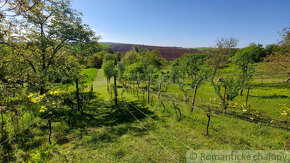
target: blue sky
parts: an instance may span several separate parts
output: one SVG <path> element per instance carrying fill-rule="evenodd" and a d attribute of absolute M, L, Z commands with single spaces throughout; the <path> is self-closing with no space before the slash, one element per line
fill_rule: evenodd
<path fill-rule="evenodd" d="M 203 47 L 214 46 L 217 39 L 224 37 L 233 37 L 239 39 L 239 47 L 243 47 L 252 42 L 263 44 L 277 43 L 279 36 L 278 32 L 285 27 L 290 25 L 290 0 L 72 0 L 72 7 L 83 13 L 84 23 L 88 24 L 96 33 L 102 37 L 101 41 L 106 41 L 128 43 L 133 43 L 151 45 L 191 47 Z"/>

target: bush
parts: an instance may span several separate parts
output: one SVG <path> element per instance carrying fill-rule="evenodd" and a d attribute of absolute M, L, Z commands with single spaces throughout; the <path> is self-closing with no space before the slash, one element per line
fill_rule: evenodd
<path fill-rule="evenodd" d="M 103 57 L 107 54 L 109 54 L 105 51 L 101 51 L 101 52 L 96 53 L 93 55 L 89 57 L 88 66 L 89 67 L 94 68 L 98 68 L 99 70 L 102 66 L 103 61 Z"/>

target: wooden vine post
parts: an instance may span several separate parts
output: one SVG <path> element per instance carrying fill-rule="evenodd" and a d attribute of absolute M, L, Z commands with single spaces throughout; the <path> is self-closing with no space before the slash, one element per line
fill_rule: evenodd
<path fill-rule="evenodd" d="M 5 107 L 4 106 L 0 106 L 1 116 L 1 121 L 2 119 L 1 125 L 1 129 L 2 137 L 4 137 L 4 116 L 3 115 Z"/>
<path fill-rule="evenodd" d="M 248 85 L 248 88 L 246 98 L 246 108 L 248 103 L 248 98 L 250 90 L 250 85 Z"/>
<path fill-rule="evenodd" d="M 196 95 L 197 89 L 197 84 L 195 84 L 194 89 L 194 91 L 191 105 L 191 112 L 193 112 L 193 110 L 195 102 Z"/>
<path fill-rule="evenodd" d="M 223 102 L 225 113 L 227 108 L 226 103 L 226 98 L 227 86 L 225 84 L 225 87 L 223 99 Z"/>
<path fill-rule="evenodd" d="M 147 91 L 147 102 L 149 105 L 150 99 L 150 74 L 148 77 L 148 84 L 147 88 L 148 86 Z"/>
<path fill-rule="evenodd" d="M 49 127 L 49 143 L 52 144 L 51 141 L 52 127 L 51 126 L 52 116 L 52 112 L 47 113 L 49 114 L 49 121 L 48 119 Z"/>

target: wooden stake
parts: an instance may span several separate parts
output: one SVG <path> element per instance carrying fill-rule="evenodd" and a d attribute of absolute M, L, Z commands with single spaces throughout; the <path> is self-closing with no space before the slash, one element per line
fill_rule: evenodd
<path fill-rule="evenodd" d="M 52 128 L 51 125 L 52 114 L 50 111 L 49 115 L 50 117 L 48 121 L 49 125 L 49 143 L 52 144 L 51 141 Z"/>
<path fill-rule="evenodd" d="M 223 99 L 223 103 L 225 111 L 226 111 L 226 93 L 227 87 L 225 85 L 224 95 Z"/>
<path fill-rule="evenodd" d="M 193 112 L 193 108 L 195 103 L 196 94 L 197 90 L 197 84 L 195 84 L 194 88 L 194 92 L 192 100 L 191 108 L 191 112 Z"/>
<path fill-rule="evenodd" d="M 210 111 L 208 111 L 207 115 L 208 119 L 206 131 L 206 134 L 204 135 L 208 136 L 209 135 L 209 131 L 210 119 Z"/>
<path fill-rule="evenodd" d="M 149 105 L 150 99 L 150 74 L 148 77 L 148 82 L 147 95 L 147 102 Z"/>
<path fill-rule="evenodd" d="M 247 108 L 248 98 L 250 90 L 250 85 L 248 85 L 248 89 L 246 97 L 246 106 Z"/>

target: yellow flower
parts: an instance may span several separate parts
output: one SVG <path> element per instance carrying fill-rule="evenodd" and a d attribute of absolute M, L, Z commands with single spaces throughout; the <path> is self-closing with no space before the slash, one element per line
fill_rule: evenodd
<path fill-rule="evenodd" d="M 56 95 L 60 92 L 57 90 L 55 91 L 51 91 L 50 94 L 52 95 Z"/>
<path fill-rule="evenodd" d="M 32 93 L 27 96 L 29 98 L 30 98 L 34 95 Z"/>
<path fill-rule="evenodd" d="M 57 103 L 54 102 L 51 104 L 55 105 Z"/>
<path fill-rule="evenodd" d="M 247 110 L 245 109 L 243 109 L 243 112 L 247 112 Z"/>
<path fill-rule="evenodd" d="M 37 98 L 32 98 L 31 101 L 33 103 L 38 103 L 38 102 Z"/>
<path fill-rule="evenodd" d="M 45 97 L 47 95 L 44 94 L 42 95 L 37 96 L 41 99 Z"/>
<path fill-rule="evenodd" d="M 280 114 L 283 116 L 287 116 L 289 114 L 285 111 L 284 111 Z"/>
<path fill-rule="evenodd" d="M 46 111 L 46 107 L 45 106 L 41 106 L 40 110 L 38 111 L 41 112 L 45 112 Z"/>

